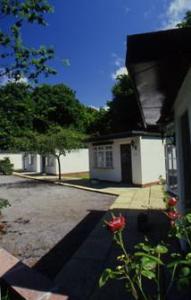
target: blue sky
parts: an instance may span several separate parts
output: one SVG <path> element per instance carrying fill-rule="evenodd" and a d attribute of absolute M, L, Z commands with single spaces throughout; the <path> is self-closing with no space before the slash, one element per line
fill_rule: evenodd
<path fill-rule="evenodd" d="M 64 83 L 68 85 L 76 91 L 77 97 L 80 101 L 87 105 L 99 107 L 105 105 L 107 100 L 111 99 L 111 88 L 115 82 L 114 78 L 116 73 L 124 70 L 124 63 L 126 51 L 126 35 L 150 31 L 154 31 L 174 26 L 184 15 L 186 10 L 191 9 L 191 0 L 93 0 L 53 0 L 49 2 L 54 3 L 55 12 L 47 17 L 48 26 L 44 28 L 33 26 L 26 26 L 24 30 L 24 39 L 27 45 L 35 46 L 44 45 L 52 45 L 55 49 L 55 58 L 51 64 L 57 69 L 58 74 L 47 79 L 41 79 L 41 82 L 52 83 Z M 61 63 L 62 59 L 69 59 L 71 66 L 65 67 Z"/>

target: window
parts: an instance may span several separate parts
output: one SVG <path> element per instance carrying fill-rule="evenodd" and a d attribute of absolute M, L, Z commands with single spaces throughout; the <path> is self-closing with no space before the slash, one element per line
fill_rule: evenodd
<path fill-rule="evenodd" d="M 110 145 L 103 145 L 101 146 L 96 146 L 93 148 L 94 154 L 94 164 L 95 168 L 112 168 L 113 166 L 113 159 L 112 146 Z"/>

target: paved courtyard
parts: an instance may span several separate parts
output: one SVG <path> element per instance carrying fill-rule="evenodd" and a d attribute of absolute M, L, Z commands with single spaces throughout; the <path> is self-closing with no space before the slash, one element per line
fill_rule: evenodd
<path fill-rule="evenodd" d="M 0 246 L 7 250 L 30 266 L 34 266 L 36 264 L 38 268 L 43 268 L 43 264 L 37 262 L 48 253 L 54 263 L 55 273 L 59 270 L 59 261 L 56 262 L 55 257 L 59 260 L 67 260 L 74 253 L 98 222 L 114 201 L 116 197 L 114 196 L 99 194 L 67 187 L 50 184 L 13 176 L 0 176 L 0 198 L 6 199 L 10 202 L 11 206 L 3 210 L 2 220 L 6 226 L 6 232 L 0 235 Z M 70 248 L 67 247 L 70 243 Z M 46 260 L 46 267 L 48 265 Z"/>

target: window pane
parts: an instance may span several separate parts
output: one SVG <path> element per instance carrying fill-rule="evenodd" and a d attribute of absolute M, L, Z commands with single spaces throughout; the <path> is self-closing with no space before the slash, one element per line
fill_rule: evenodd
<path fill-rule="evenodd" d="M 104 152 L 103 151 L 99 151 L 97 157 L 97 161 L 98 167 L 104 167 Z"/>
<path fill-rule="evenodd" d="M 112 151 L 106 151 L 106 167 L 112 167 Z"/>

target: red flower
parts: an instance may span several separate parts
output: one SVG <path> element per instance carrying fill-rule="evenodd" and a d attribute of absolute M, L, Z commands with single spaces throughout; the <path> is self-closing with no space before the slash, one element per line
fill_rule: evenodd
<path fill-rule="evenodd" d="M 172 207 L 176 206 L 177 202 L 177 199 L 174 197 L 170 197 L 172 198 L 169 198 L 168 202 L 168 206 L 171 207 Z"/>
<path fill-rule="evenodd" d="M 169 211 L 167 214 L 168 218 L 172 221 L 174 221 L 180 217 L 180 214 L 175 211 Z"/>
<path fill-rule="evenodd" d="M 125 218 L 122 216 L 118 216 L 120 217 L 113 217 L 111 221 L 107 222 L 107 226 L 110 231 L 113 232 L 114 232 L 122 230 L 125 226 Z"/>

